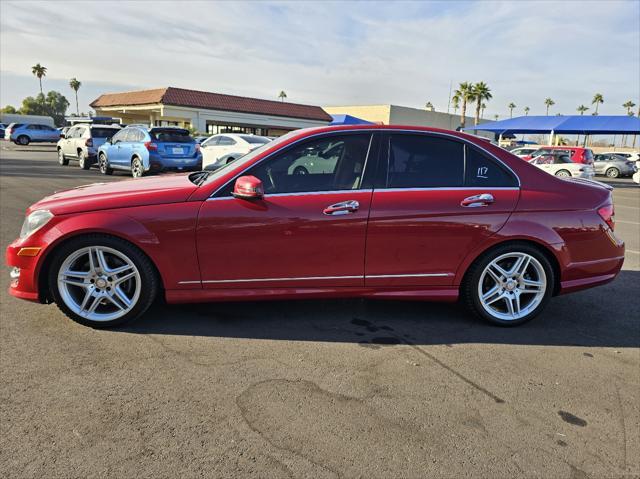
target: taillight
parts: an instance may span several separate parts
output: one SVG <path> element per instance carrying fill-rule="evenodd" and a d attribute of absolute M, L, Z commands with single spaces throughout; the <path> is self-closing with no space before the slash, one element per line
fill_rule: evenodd
<path fill-rule="evenodd" d="M 602 218 L 605 222 L 611 229 L 613 232 L 615 225 L 614 219 L 615 213 L 613 204 L 608 204 L 601 207 L 597 210 L 598 213 Z"/>
<path fill-rule="evenodd" d="M 196 151 L 200 151 L 201 149 L 201 145 L 198 143 L 195 144 L 195 149 Z"/>
<path fill-rule="evenodd" d="M 93 147 L 93 142 L 92 138 L 87 138 L 85 142 L 85 146 L 89 147 Z"/>
<path fill-rule="evenodd" d="M 15 129 L 14 127 L 13 127 L 9 129 L 9 133 L 10 135 L 14 133 Z"/>
<path fill-rule="evenodd" d="M 156 143 L 149 141 L 148 141 L 144 143 L 144 145 L 148 151 L 157 151 L 158 149 L 158 147 Z"/>

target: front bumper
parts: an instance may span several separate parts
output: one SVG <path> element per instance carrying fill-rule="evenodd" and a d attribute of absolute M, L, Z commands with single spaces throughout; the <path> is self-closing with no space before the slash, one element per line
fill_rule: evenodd
<path fill-rule="evenodd" d="M 37 302 L 42 302 L 38 289 L 38 272 L 40 268 L 45 248 L 31 244 L 27 246 L 40 248 L 38 254 L 34 256 L 25 256 L 20 253 L 27 247 L 19 238 L 7 247 L 5 257 L 7 265 L 12 268 L 10 273 L 11 277 L 10 285 L 8 290 L 9 294 L 17 298 Z"/>

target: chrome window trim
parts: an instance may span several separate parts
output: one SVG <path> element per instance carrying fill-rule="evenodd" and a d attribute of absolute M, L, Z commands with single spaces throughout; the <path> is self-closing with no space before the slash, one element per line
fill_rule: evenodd
<path fill-rule="evenodd" d="M 377 275 L 329 276 L 307 277 L 293 277 L 271 278 L 259 278 L 237 279 L 214 280 L 192 281 L 181 281 L 177 284 L 196 284 L 200 283 L 205 284 L 233 283 L 250 282 L 263 282 L 286 281 L 330 280 L 333 279 L 364 279 L 395 278 L 424 277 L 451 277 L 456 275 L 453 273 L 425 273 L 421 274 L 407 274 Z"/>
<path fill-rule="evenodd" d="M 365 162 L 365 167 L 368 160 L 371 145 L 373 140 L 373 136 L 376 132 L 385 133 L 414 133 L 451 138 L 459 141 L 466 145 L 478 148 L 513 174 L 516 179 L 518 184 L 517 189 L 521 189 L 522 185 L 519 177 L 511 167 L 481 145 L 472 142 L 468 139 L 446 133 L 420 130 L 408 129 L 379 128 L 375 129 L 348 129 L 316 133 L 296 140 L 288 144 L 286 147 L 294 145 L 302 141 L 323 135 L 347 133 L 371 133 L 370 145 Z M 282 150 L 278 149 L 262 158 L 258 161 L 240 172 L 213 192 L 210 196 L 210 198 L 214 197 L 217 193 L 239 177 L 249 168 L 256 166 Z M 380 188 L 375 191 L 380 191 L 385 188 Z M 365 170 L 363 167 L 363 178 Z M 466 186 L 461 188 L 469 189 Z M 507 187 L 511 189 L 517 187 Z M 429 190 L 434 188 L 425 188 Z M 350 190 L 341 190 L 345 192 Z M 466 155 L 466 147 L 464 149 Z"/>
<path fill-rule="evenodd" d="M 299 196 L 324 195 L 334 194 L 351 193 L 372 193 L 373 189 L 368 189 L 339 190 L 323 191 L 300 192 L 284 193 L 273 193 L 264 195 L 265 198 L 272 197 Z M 215 198 L 209 197 L 206 201 L 222 200 L 237 199 L 232 196 L 224 197 L 219 197 Z"/>

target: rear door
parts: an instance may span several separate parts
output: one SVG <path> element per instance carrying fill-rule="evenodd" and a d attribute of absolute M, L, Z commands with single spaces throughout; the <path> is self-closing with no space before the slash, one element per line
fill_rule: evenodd
<path fill-rule="evenodd" d="M 476 146 L 452 137 L 425 133 L 391 133 L 383 136 L 381 143 L 382 156 L 373 196 L 368 227 L 365 269 L 365 285 L 373 287 L 402 286 L 442 286 L 451 284 L 460 264 L 468 253 L 479 246 L 502 227 L 515 207 L 519 196 L 518 179 L 503 164 Z"/>

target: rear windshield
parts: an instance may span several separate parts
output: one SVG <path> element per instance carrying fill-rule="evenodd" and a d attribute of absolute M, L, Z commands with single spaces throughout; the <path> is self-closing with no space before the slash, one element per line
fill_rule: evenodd
<path fill-rule="evenodd" d="M 188 130 L 174 129 L 153 129 L 148 132 L 154 141 L 161 142 L 186 143 L 191 143 L 195 141 L 190 135 Z"/>
<path fill-rule="evenodd" d="M 265 144 L 270 142 L 271 141 L 267 138 L 258 136 L 246 135 L 237 135 L 244 140 L 249 143 L 256 144 Z"/>
<path fill-rule="evenodd" d="M 112 128 L 106 128 L 92 127 L 91 130 L 91 136 L 94 138 L 107 138 L 111 137 L 121 130 Z"/>
<path fill-rule="evenodd" d="M 23 126 L 25 124 L 16 123 L 12 123 L 7 127 L 12 128 L 19 128 Z"/>

